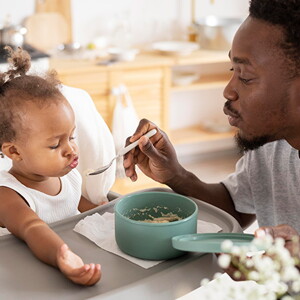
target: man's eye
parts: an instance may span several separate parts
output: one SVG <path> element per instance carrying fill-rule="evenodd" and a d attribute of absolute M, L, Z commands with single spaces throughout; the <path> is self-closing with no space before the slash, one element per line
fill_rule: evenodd
<path fill-rule="evenodd" d="M 70 136 L 69 141 L 70 139 L 70 141 L 75 139 L 77 137 L 73 136 Z"/>
<path fill-rule="evenodd" d="M 244 83 L 246 84 L 250 82 L 252 80 L 250 79 L 244 79 L 246 78 L 239 77 L 239 80 Z"/>

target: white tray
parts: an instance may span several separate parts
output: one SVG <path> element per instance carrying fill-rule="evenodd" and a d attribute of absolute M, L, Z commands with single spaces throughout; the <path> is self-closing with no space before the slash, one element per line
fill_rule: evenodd
<path fill-rule="evenodd" d="M 56 269 L 46 265 L 36 259 L 25 244 L 12 236 L 6 236 L 0 237 L 0 255 L 1 259 L 0 280 L 1 299 L 20 299 L 24 300 L 47 299 L 85 299 L 89 298 L 98 299 L 128 299 L 132 300 L 139 299 L 147 300 L 158 299 L 175 299 L 199 287 L 201 279 L 205 277 L 211 278 L 215 272 L 220 271 L 215 255 L 211 254 L 189 253 L 179 258 L 167 261 L 149 269 L 142 268 L 118 256 L 103 250 L 86 238 L 72 230 L 80 219 L 96 212 L 102 214 L 107 211 L 112 213 L 115 202 L 118 201 L 117 194 L 111 193 L 109 198 L 116 198 L 105 206 L 99 207 L 84 213 L 50 225 L 65 241 L 73 251 L 77 253 L 87 262 L 101 263 L 103 274 L 101 281 L 93 287 L 84 287 L 78 286 L 69 281 Z M 217 224 L 226 232 L 242 232 L 241 228 L 235 219 L 223 211 L 201 201 L 195 200 L 199 207 L 199 219 Z M 149 189 L 153 190 L 163 190 L 161 189 Z"/>

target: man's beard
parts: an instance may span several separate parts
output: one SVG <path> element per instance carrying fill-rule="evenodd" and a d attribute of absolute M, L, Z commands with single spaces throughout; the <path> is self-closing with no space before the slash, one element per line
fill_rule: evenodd
<path fill-rule="evenodd" d="M 241 136 L 239 130 L 235 136 L 235 140 L 241 154 L 242 154 L 250 150 L 254 150 L 260 147 L 269 142 L 273 141 L 272 136 L 268 135 L 261 136 L 259 137 L 255 137 L 251 139 L 247 139 Z M 224 105 L 226 108 L 234 114 L 241 119 L 243 119 L 242 118 L 238 111 L 232 108 L 231 103 L 232 102 L 227 100 Z"/>
<path fill-rule="evenodd" d="M 254 150 L 272 141 L 272 140 L 271 136 L 267 135 L 259 137 L 254 137 L 254 138 L 250 140 L 242 137 L 238 132 L 235 136 L 235 139 L 236 143 L 242 154 L 250 150 Z"/>

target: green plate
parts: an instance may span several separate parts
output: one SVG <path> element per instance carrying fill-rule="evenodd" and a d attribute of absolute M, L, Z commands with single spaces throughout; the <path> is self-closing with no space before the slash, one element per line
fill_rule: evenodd
<path fill-rule="evenodd" d="M 196 252 L 215 253 L 222 253 L 227 252 L 221 249 L 222 243 L 226 240 L 231 240 L 234 246 L 248 246 L 254 238 L 254 235 L 250 234 L 236 233 L 204 233 L 202 234 L 196 234 L 182 235 L 176 236 L 172 238 L 172 243 L 173 247 L 179 250 L 186 251 Z"/>

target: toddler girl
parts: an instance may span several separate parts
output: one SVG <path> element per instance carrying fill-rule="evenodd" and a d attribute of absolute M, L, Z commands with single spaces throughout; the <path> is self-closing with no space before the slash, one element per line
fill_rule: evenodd
<path fill-rule="evenodd" d="M 4 227 L 17 237 L 25 241 L 35 256 L 45 263 L 59 268 L 62 273 L 73 282 L 84 285 L 92 285 L 99 281 L 101 274 L 100 264 L 84 264 L 81 258 L 72 252 L 64 242 L 47 224 L 83 212 L 96 206 L 81 196 L 81 177 L 76 168 L 78 161 L 78 150 L 74 140 L 75 120 L 72 108 L 59 90 L 59 83 L 54 74 L 48 74 L 46 78 L 26 74 L 30 67 L 30 55 L 21 49 L 14 51 L 8 47 L 10 67 L 8 71 L 0 74 L 0 146 L 1 152 L 12 160 L 12 167 L 8 172 L 4 171 L 0 172 L 0 227 Z"/>

